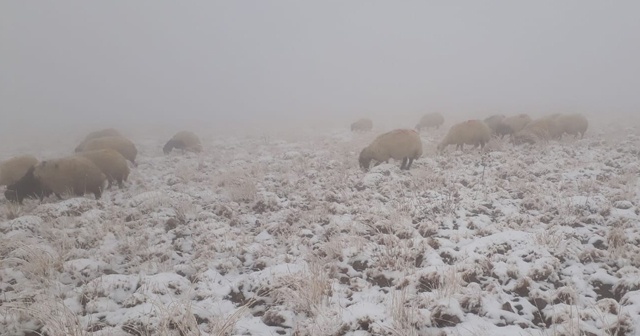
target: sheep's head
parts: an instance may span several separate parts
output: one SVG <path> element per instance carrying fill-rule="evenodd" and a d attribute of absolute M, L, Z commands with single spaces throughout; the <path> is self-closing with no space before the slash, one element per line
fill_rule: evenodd
<path fill-rule="evenodd" d="M 365 171 L 368 171 L 370 164 L 372 160 L 372 156 L 368 147 L 363 149 L 360 153 L 359 158 L 359 164 L 361 168 Z"/>
<path fill-rule="evenodd" d="M 164 145 L 163 150 L 164 154 L 168 154 L 172 151 L 175 146 L 176 148 L 175 140 L 171 139 Z"/>
<path fill-rule="evenodd" d="M 8 186 L 4 194 L 7 200 L 21 203 L 26 198 L 36 198 L 49 195 L 53 193 L 47 188 L 35 177 L 34 173 L 35 167 L 31 167 L 23 177 L 15 183 Z"/>

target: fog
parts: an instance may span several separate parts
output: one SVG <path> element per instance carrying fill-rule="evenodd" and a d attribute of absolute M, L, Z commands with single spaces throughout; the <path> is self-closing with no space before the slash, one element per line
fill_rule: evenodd
<path fill-rule="evenodd" d="M 342 125 L 362 116 L 373 116 L 391 123 L 413 126 L 422 113 L 433 111 L 462 118 L 473 115 L 524 112 L 533 114 L 573 110 L 588 113 L 635 113 L 640 107 L 640 39 L 640 3 L 631 1 L 538 1 L 534 2 L 486 1 L 429 2 L 423 1 L 314 1 L 221 1 L 177 2 L 170 1 L 102 2 L 70 1 L 42 2 L 17 0 L 0 2 L 0 93 L 1 131 L 50 128 L 149 125 L 178 128 L 190 125 L 215 130 L 240 128 L 245 122 L 254 125 Z"/>

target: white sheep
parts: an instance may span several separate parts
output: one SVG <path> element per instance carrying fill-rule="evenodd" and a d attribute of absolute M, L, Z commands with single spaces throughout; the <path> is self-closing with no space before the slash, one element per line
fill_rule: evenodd
<path fill-rule="evenodd" d="M 557 122 L 558 115 L 549 115 L 534 120 L 529 123 L 521 130 L 513 134 L 512 141 L 514 144 L 529 143 L 534 143 L 540 141 L 548 141 L 552 139 L 557 139 L 561 135 L 562 131 Z"/>
<path fill-rule="evenodd" d="M 88 192 L 94 194 L 97 200 L 101 197 L 106 176 L 93 162 L 86 158 L 76 155 L 67 157 L 43 161 L 30 168 L 25 175 L 17 182 L 7 187 L 5 193 L 5 197 L 12 201 L 17 201 L 21 203 L 24 198 L 37 196 L 41 198 L 51 193 L 55 193 L 58 198 L 62 198 L 62 195 L 69 194 L 81 196 Z"/>
<path fill-rule="evenodd" d="M 455 124 L 449 130 L 447 134 L 438 145 L 438 151 L 442 152 L 448 145 L 456 144 L 456 149 L 464 150 L 463 149 L 464 144 L 474 145 L 474 149 L 480 146 L 480 148 L 484 148 L 485 144 L 489 142 L 491 138 L 491 130 L 482 120 L 469 120 Z"/>
<path fill-rule="evenodd" d="M 558 137 L 560 138 L 565 133 L 572 135 L 577 138 L 579 134 L 581 139 L 582 139 L 589 126 L 588 120 L 581 114 L 572 114 L 568 115 L 561 115 L 555 118 L 555 121 L 559 129 Z"/>
<path fill-rule="evenodd" d="M 517 114 L 519 115 L 510 116 L 505 118 L 497 125 L 496 130 L 496 134 L 500 136 L 501 138 L 505 135 L 512 135 L 520 131 L 526 127 L 532 120 L 530 116 L 526 114 Z"/>
<path fill-rule="evenodd" d="M 433 112 L 433 113 L 426 114 L 420 119 L 419 123 L 415 126 L 416 131 L 420 131 L 424 128 L 429 128 L 433 127 L 437 129 L 444 123 L 444 118 L 441 114 L 437 112 Z"/>
<path fill-rule="evenodd" d="M 366 118 L 362 118 L 351 124 L 351 131 L 358 132 L 366 132 L 371 131 L 373 127 L 373 123 L 371 119 Z"/>
<path fill-rule="evenodd" d="M 163 152 L 166 154 L 170 153 L 174 148 L 193 152 L 198 153 L 203 150 L 199 137 L 194 133 L 190 131 L 185 130 L 177 133 L 167 142 L 163 148 Z"/>
<path fill-rule="evenodd" d="M 409 170 L 414 160 L 422 156 L 422 142 L 419 135 L 415 130 L 407 129 L 398 129 L 382 134 L 375 138 L 372 143 L 361 151 L 359 157 L 359 161 L 360 167 L 366 171 L 368 170 L 372 161 L 376 161 L 376 166 L 383 162 L 388 162 L 389 159 L 402 160 L 400 169 L 405 170 Z"/>
<path fill-rule="evenodd" d="M 136 165 L 135 160 L 138 152 L 136 147 L 134 143 L 130 140 L 124 137 L 118 136 L 108 136 L 106 137 L 101 137 L 88 140 L 84 145 L 80 151 L 86 151 L 104 149 L 113 149 L 117 151 L 128 160 L 135 166 Z"/>
<path fill-rule="evenodd" d="M 110 136 L 122 136 L 122 134 L 117 130 L 113 128 L 105 128 L 107 129 L 103 129 L 91 132 L 92 133 L 87 134 L 81 144 L 76 147 L 75 152 L 80 152 L 86 142 L 92 139 Z"/>

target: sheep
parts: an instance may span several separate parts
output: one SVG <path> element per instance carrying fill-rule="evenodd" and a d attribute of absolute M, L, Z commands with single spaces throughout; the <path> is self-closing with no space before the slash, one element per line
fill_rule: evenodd
<path fill-rule="evenodd" d="M 415 130 L 419 132 L 424 128 L 428 128 L 435 127 L 437 130 L 444 122 L 444 118 L 440 113 L 436 112 L 433 113 L 425 114 L 420 120 L 418 124 L 415 126 Z"/>
<path fill-rule="evenodd" d="M 371 131 L 373 127 L 373 123 L 370 119 L 366 118 L 362 118 L 351 124 L 351 131 L 354 132 L 366 132 Z"/>
<path fill-rule="evenodd" d="M 80 152 L 93 150 L 104 149 L 113 149 L 117 151 L 128 160 L 135 166 L 137 166 L 135 159 L 137 155 L 137 149 L 135 145 L 128 139 L 124 137 L 116 136 L 106 136 L 108 137 L 103 137 L 91 139 L 85 143 Z"/>
<path fill-rule="evenodd" d="M 108 183 L 108 190 L 112 187 L 113 180 L 117 182 L 119 187 L 123 189 L 123 182 L 127 181 L 130 171 L 125 157 L 115 150 L 111 149 L 104 149 L 100 150 L 94 150 L 81 152 L 78 155 L 86 158 L 93 162 L 106 176 Z"/>
<path fill-rule="evenodd" d="M 496 127 L 496 134 L 502 138 L 506 135 L 511 135 L 516 133 L 520 131 L 525 128 L 527 124 L 528 124 L 532 121 L 531 117 L 526 114 L 518 114 L 518 115 L 507 117 L 502 120 Z"/>
<path fill-rule="evenodd" d="M 517 144 L 528 143 L 532 144 L 540 140 L 545 141 L 551 140 L 559 137 L 561 131 L 557 122 L 557 116 L 552 115 L 546 116 L 534 120 L 529 123 L 521 130 L 513 134 L 512 139 L 512 143 Z"/>
<path fill-rule="evenodd" d="M 76 147 L 75 152 L 80 152 L 84 146 L 84 144 L 88 141 L 92 139 L 110 136 L 123 136 L 119 131 L 113 128 L 105 128 L 107 129 L 103 129 L 96 131 L 92 132 L 86 135 L 84 139 L 81 144 Z"/>
<path fill-rule="evenodd" d="M 478 147 L 484 148 L 485 144 L 491 140 L 491 130 L 482 120 L 469 120 L 453 125 L 449 130 L 447 134 L 437 146 L 438 151 L 442 152 L 448 145 L 455 144 L 457 149 L 463 150 L 464 144 L 474 145 L 474 149 Z"/>
<path fill-rule="evenodd" d="M 201 152 L 203 149 L 199 137 L 194 133 L 190 131 L 180 131 L 173 136 L 165 145 L 163 149 L 164 154 L 169 154 L 173 148 L 185 150 L 197 153 Z"/>
<path fill-rule="evenodd" d="M 376 166 L 383 162 L 387 162 L 391 158 L 395 160 L 403 160 L 400 169 L 405 170 L 409 170 L 414 160 L 423 155 L 422 142 L 419 135 L 415 130 L 407 129 L 397 129 L 382 134 L 376 137 L 371 144 L 364 148 L 359 155 L 359 165 L 364 171 L 368 171 L 372 160 L 376 162 L 374 166 Z"/>
<path fill-rule="evenodd" d="M 561 138 L 564 133 L 570 134 L 577 138 L 578 134 L 582 140 L 588 127 L 588 120 L 583 115 L 579 114 L 572 114 L 570 115 L 561 115 L 556 117 L 555 121 L 558 128 L 558 132 L 557 137 Z"/>
<path fill-rule="evenodd" d="M 563 115 L 551 115 L 545 117 L 539 118 L 537 121 L 539 125 L 543 127 L 546 131 L 549 139 L 558 139 L 561 135 L 562 131 L 561 127 L 557 120 Z"/>
<path fill-rule="evenodd" d="M 5 197 L 10 200 L 22 203 L 23 199 L 27 197 L 39 196 L 41 200 L 50 193 L 54 193 L 59 199 L 62 199 L 62 195 L 71 193 L 77 196 L 81 196 L 88 192 L 94 194 L 96 199 L 100 199 L 106 177 L 104 173 L 90 160 L 81 156 L 76 155 L 57 159 L 42 161 L 30 168 L 26 174 L 17 182 L 10 186 L 5 193 Z"/>
<path fill-rule="evenodd" d="M 492 130 L 493 134 L 497 134 L 497 130 L 502 121 L 506 117 L 502 114 L 498 114 L 490 116 L 484 119 L 485 124 Z"/>
<path fill-rule="evenodd" d="M 0 185 L 8 186 L 18 181 L 21 177 L 25 175 L 29 168 L 33 166 L 38 163 L 38 159 L 31 155 L 21 155 L 6 160 L 0 164 Z"/>

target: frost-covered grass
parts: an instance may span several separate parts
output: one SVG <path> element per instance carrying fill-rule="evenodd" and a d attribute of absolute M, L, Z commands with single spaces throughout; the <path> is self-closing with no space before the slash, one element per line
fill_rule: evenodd
<path fill-rule="evenodd" d="M 399 163 L 383 164 L 364 174 L 357 166 L 357 154 L 376 134 L 351 134 L 348 130 L 320 131 L 292 135 L 204 138 L 206 152 L 199 154 L 175 152 L 167 156 L 161 154 L 162 137 L 133 138 L 142 153 L 125 189 L 109 189 L 98 202 L 90 196 L 63 200 L 27 201 L 21 207 L 0 200 L 0 334 L 19 335 L 32 330 L 51 335 L 559 335 L 623 335 L 640 333 L 640 240 L 639 209 L 640 137 L 632 127 L 615 124 L 593 129 L 586 138 L 515 147 L 506 141 L 493 140 L 484 152 L 448 150 L 444 155 L 435 155 L 435 145 L 447 129 L 422 133 L 426 154 L 408 171 L 398 170 Z M 41 149 L 34 145 L 31 153 L 45 158 L 72 152 L 72 140 L 66 147 Z"/>

